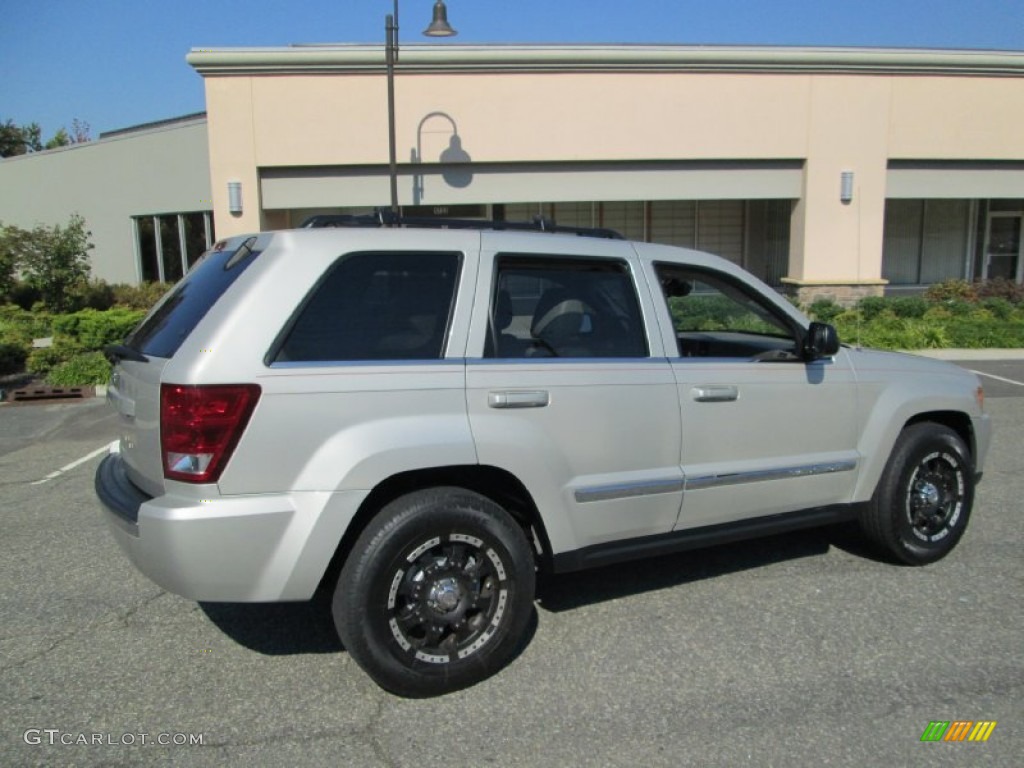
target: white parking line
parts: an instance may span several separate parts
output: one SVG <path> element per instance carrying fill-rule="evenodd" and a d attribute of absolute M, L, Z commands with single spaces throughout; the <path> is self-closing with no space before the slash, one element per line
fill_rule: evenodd
<path fill-rule="evenodd" d="M 988 373 L 971 369 L 971 372 L 975 373 L 975 374 L 1015 385 L 1024 387 L 1024 382 L 1019 381 Z"/>
<path fill-rule="evenodd" d="M 80 458 L 49 474 L 42 479 L 29 483 L 32 485 L 38 485 L 43 484 L 63 474 L 96 457 L 109 450 L 109 444 L 101 447 L 85 456 Z"/>

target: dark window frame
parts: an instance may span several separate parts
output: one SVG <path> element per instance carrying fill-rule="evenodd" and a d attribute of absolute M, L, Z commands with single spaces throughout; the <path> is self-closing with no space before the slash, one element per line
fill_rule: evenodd
<path fill-rule="evenodd" d="M 414 250 L 389 251 L 369 250 L 342 254 L 328 267 L 312 286 L 292 313 L 274 340 L 264 357 L 264 364 L 268 367 L 285 365 L 301 367 L 310 366 L 363 364 L 368 365 L 393 363 L 397 362 L 426 363 L 444 360 L 450 338 L 466 254 L 458 251 L 436 251 Z M 324 357 L 292 359 L 280 359 L 305 313 L 313 304 L 337 271 L 355 259 L 366 258 L 379 258 L 391 256 L 413 257 L 421 259 L 426 256 L 450 257 L 454 259 L 454 273 L 451 279 L 451 293 L 439 340 L 439 350 L 436 356 L 346 357 Z"/>
<path fill-rule="evenodd" d="M 780 359 L 775 362 L 800 362 L 799 352 L 802 348 L 807 330 L 787 314 L 781 311 L 777 305 L 729 273 L 706 267 L 658 261 L 653 266 L 660 290 L 655 293 L 661 297 L 662 307 L 668 317 L 672 334 L 676 341 L 675 355 L 669 355 L 674 359 L 684 360 L 698 358 L 743 362 L 750 362 L 752 355 L 743 354 L 707 355 L 684 354 L 681 343 L 680 333 L 698 334 L 703 333 L 745 333 L 741 330 L 708 331 L 690 330 L 679 330 L 676 326 L 665 284 L 665 270 L 683 273 L 698 281 L 704 280 L 719 293 L 723 293 L 716 284 L 723 284 L 754 304 L 790 334 L 786 337 L 764 334 L 764 339 L 778 339 L 793 342 L 793 359 Z M 759 335 L 751 330 L 750 335 Z"/>
<path fill-rule="evenodd" d="M 626 360 L 649 359 L 652 353 L 634 265 L 623 258 L 582 255 L 565 255 L 505 252 L 494 255 L 483 359 L 511 361 L 529 361 L 578 359 L 583 360 Z M 548 354 L 539 353 L 534 357 L 524 348 L 521 354 L 499 354 L 503 345 L 500 337 L 508 324 L 498 329 L 496 321 L 502 277 L 515 269 L 539 273 L 538 278 L 545 272 L 563 274 L 567 271 L 594 272 L 623 275 L 627 286 L 624 297 L 631 306 L 624 307 L 624 317 L 635 327 L 633 339 L 628 342 L 638 347 L 634 352 L 614 355 L 593 354 L 561 356 L 541 339 L 534 337 L 532 349 L 536 350 L 538 345 L 547 346 Z M 539 291 L 532 312 L 544 299 L 544 291 Z M 530 277 L 522 274 L 512 274 L 507 277 Z"/>

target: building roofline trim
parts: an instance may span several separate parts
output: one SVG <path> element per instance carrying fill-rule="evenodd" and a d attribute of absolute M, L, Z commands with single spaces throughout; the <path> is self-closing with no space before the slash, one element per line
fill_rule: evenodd
<path fill-rule="evenodd" d="M 398 67 L 407 72 L 434 73 L 438 72 L 595 71 L 698 71 L 771 73 L 938 74 L 1024 77 L 1024 52 L 976 50 L 770 47 L 662 46 L 634 45 L 443 45 L 403 43 Z M 384 45 L 320 44 L 283 47 L 223 48 L 193 48 L 185 59 L 203 76 L 267 74 L 345 74 L 380 71 L 384 65 Z"/>
<path fill-rule="evenodd" d="M 28 161 L 32 158 L 49 156 L 64 152 L 84 151 L 90 148 L 163 132 L 186 129 L 207 124 L 206 112 L 202 112 L 181 117 L 168 119 L 100 133 L 98 137 L 87 141 L 0 158 L 0 163 Z"/>
<path fill-rule="evenodd" d="M 140 133 L 158 129 L 188 125 L 205 121 L 207 117 L 205 110 L 180 116 L 153 121 L 117 129 L 101 132 L 97 139 L 106 139 L 129 134 Z"/>

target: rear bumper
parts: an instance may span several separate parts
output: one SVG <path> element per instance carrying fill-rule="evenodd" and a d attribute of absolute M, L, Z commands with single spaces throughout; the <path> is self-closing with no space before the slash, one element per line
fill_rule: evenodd
<path fill-rule="evenodd" d="M 151 498 L 128 480 L 121 455 L 112 453 L 102 461 L 95 475 L 95 488 L 113 536 L 135 566 L 152 581 L 169 591 L 196 601 L 265 602 L 309 599 L 317 587 L 351 519 L 368 493 L 364 491 L 283 493 L 197 499 L 174 494 L 172 482 L 166 495 Z"/>

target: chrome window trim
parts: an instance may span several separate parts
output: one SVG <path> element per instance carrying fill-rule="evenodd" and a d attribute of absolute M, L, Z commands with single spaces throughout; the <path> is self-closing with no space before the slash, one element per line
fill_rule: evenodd
<path fill-rule="evenodd" d="M 638 357 L 539 357 L 497 358 L 474 357 L 465 359 L 468 364 L 479 365 L 554 365 L 567 363 L 576 364 L 586 364 L 645 365 L 658 364 L 665 365 L 670 362 L 669 358 L 648 356 Z"/>
<path fill-rule="evenodd" d="M 410 358 L 412 359 L 350 360 L 333 361 L 329 360 L 297 361 L 281 361 L 272 363 L 266 367 L 271 370 L 290 370 L 308 368 L 314 369 L 329 368 L 348 368 L 357 367 L 361 368 L 378 367 L 404 367 L 417 368 L 423 366 L 464 366 L 467 361 L 463 358 L 428 358 L 422 359 Z"/>

